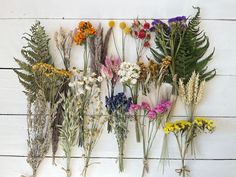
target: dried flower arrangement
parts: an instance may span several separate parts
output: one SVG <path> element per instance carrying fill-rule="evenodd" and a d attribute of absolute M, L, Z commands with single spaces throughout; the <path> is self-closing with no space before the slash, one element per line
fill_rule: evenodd
<path fill-rule="evenodd" d="M 204 132 L 211 133 L 215 128 L 214 121 L 195 116 L 197 107 L 203 96 L 205 82 L 213 78 L 216 74 L 215 69 L 208 71 L 207 64 L 212 58 L 214 51 L 205 57 L 207 51 L 209 47 L 209 40 L 202 32 L 199 27 L 200 21 L 200 8 L 193 18 L 179 17 L 169 19 L 167 24 L 157 19 L 151 23 L 134 20 L 130 28 L 124 21 L 120 23 L 122 47 L 120 54 L 114 31 L 115 21 L 108 21 L 109 29 L 104 37 L 103 30 L 100 23 L 96 29 L 90 21 L 82 21 L 75 30 L 68 33 L 62 28 L 55 34 L 54 39 L 65 69 L 59 69 L 54 66 L 50 56 L 48 44 L 49 39 L 39 22 L 32 26 L 31 33 L 23 36 L 28 45 L 22 48 L 22 54 L 26 61 L 15 59 L 18 64 L 23 71 L 15 70 L 20 82 L 24 87 L 28 102 L 27 113 L 28 133 L 28 143 L 29 151 L 27 160 L 33 170 L 33 176 L 36 176 L 37 169 L 52 143 L 52 155 L 54 163 L 59 140 L 67 161 L 64 169 L 68 177 L 72 174 L 70 167 L 73 147 L 77 144 L 83 148 L 84 166 L 82 175 L 86 177 L 88 168 L 91 164 L 91 156 L 96 143 L 98 141 L 106 121 L 108 133 L 113 130 L 117 141 L 119 171 L 124 172 L 124 161 L 125 143 L 128 133 L 128 122 L 134 119 L 137 142 L 142 142 L 143 148 L 143 177 L 149 170 L 148 159 L 158 131 L 163 128 L 165 133 L 163 143 L 161 159 L 167 159 L 168 141 L 169 134 L 174 134 L 178 147 L 182 164 L 181 168 L 175 171 L 184 177 L 191 171 L 187 168 L 185 160 L 190 150 L 194 153 L 194 142 L 199 135 Z M 84 62 L 83 71 L 71 65 L 71 53 L 73 42 L 84 47 Z M 171 122 L 172 115 L 178 96 L 182 99 L 187 111 L 187 120 Z M 136 43 L 136 63 L 128 62 L 125 54 L 126 48 L 125 41 L 129 33 Z M 109 41 L 112 35 L 118 57 L 108 57 Z M 105 105 L 101 100 L 101 86 L 105 79 L 108 92 L 105 98 Z M 147 58 L 147 64 L 142 56 L 149 48 L 154 58 Z M 119 82 L 124 86 L 123 92 L 115 94 L 115 88 Z M 152 31 L 155 38 L 155 46 L 151 47 L 151 35 Z M 127 97 L 126 86 L 129 90 L 131 97 Z"/>
<path fill-rule="evenodd" d="M 63 83 L 63 80 L 70 77 L 70 73 L 64 70 L 60 70 L 49 64 L 47 64 L 51 62 L 51 57 L 49 53 L 48 43 L 49 39 L 39 21 L 37 21 L 31 28 L 31 34 L 28 34 L 23 37 L 27 42 L 27 46 L 23 47 L 22 54 L 27 62 L 22 61 L 15 59 L 23 71 L 15 70 L 19 78 L 20 83 L 24 86 L 28 101 L 27 112 L 28 139 L 28 143 L 29 151 L 27 161 L 31 166 L 33 170 L 33 176 L 36 176 L 37 170 L 41 162 L 48 151 L 51 141 L 52 131 L 51 126 L 54 119 L 59 101 L 55 102 L 55 95 L 57 94 L 57 90 L 60 88 Z"/>

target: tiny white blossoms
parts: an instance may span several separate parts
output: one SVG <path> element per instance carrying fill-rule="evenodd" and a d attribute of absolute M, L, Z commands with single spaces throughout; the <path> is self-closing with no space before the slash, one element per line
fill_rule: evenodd
<path fill-rule="evenodd" d="M 69 85 L 69 87 L 74 88 L 74 90 L 77 96 L 85 94 L 87 92 L 93 91 L 100 92 L 99 85 L 103 80 L 104 79 L 100 76 L 97 77 L 95 73 L 85 75 L 84 77 L 83 72 L 81 72 L 73 70 L 72 73 L 73 73 L 73 77 L 70 82 Z"/>
<path fill-rule="evenodd" d="M 120 68 L 118 72 L 118 74 L 120 77 L 120 79 L 121 83 L 135 85 L 137 82 L 140 76 L 140 67 L 136 64 L 135 63 L 123 62 L 122 64 L 121 62 Z"/>

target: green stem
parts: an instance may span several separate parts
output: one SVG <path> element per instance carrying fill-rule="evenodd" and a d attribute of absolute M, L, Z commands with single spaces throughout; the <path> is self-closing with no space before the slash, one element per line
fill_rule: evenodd
<path fill-rule="evenodd" d="M 124 141 L 120 142 L 119 151 L 119 171 L 122 172 L 124 171 L 124 163 L 123 160 L 124 162 L 124 157 L 123 152 L 124 154 L 123 150 L 124 152 L 124 142 L 122 142 Z"/>

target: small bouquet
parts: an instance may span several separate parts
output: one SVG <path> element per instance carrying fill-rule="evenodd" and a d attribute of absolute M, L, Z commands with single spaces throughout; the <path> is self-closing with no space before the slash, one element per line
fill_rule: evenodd
<path fill-rule="evenodd" d="M 94 73 L 90 74 L 89 70 L 86 70 L 87 74 L 81 71 L 74 69 L 72 72 L 73 76 L 69 85 L 71 89 L 73 94 L 77 98 L 77 102 L 79 122 L 79 144 L 84 150 L 84 169 L 82 173 L 85 177 L 87 173 L 87 171 L 89 164 L 92 151 L 96 143 L 100 136 L 103 126 L 105 122 L 105 111 L 102 103 L 100 99 L 100 91 L 101 93 L 100 85 L 103 80 L 102 76 L 98 76 Z"/>
<path fill-rule="evenodd" d="M 101 65 L 101 72 L 102 76 L 106 79 L 107 85 L 108 95 L 106 96 L 106 100 L 110 99 L 111 100 L 113 99 L 114 95 L 114 93 L 115 87 L 119 79 L 118 73 L 120 66 L 121 62 L 120 58 L 118 58 L 106 57 L 105 64 L 106 65 Z M 108 123 L 107 127 L 108 133 L 112 131 L 112 119 L 110 116 L 108 119 Z M 112 111 L 111 109 L 107 109 L 109 115 L 112 115 Z"/>
<path fill-rule="evenodd" d="M 74 38 L 74 42 L 78 45 L 84 46 L 84 66 L 83 71 L 86 76 L 88 68 L 89 60 L 89 40 L 90 38 L 94 38 L 96 34 L 96 30 L 91 23 L 92 22 L 86 21 L 81 21 L 78 26 L 75 30 L 73 40 Z"/>
<path fill-rule="evenodd" d="M 205 133 L 209 132 L 209 134 L 213 132 L 215 128 L 214 123 L 212 120 L 204 119 L 206 118 L 196 117 L 193 122 L 184 120 L 176 121 L 172 123 L 173 122 L 167 122 L 164 128 L 164 131 L 166 134 L 173 133 L 176 139 L 181 159 L 182 166 L 180 169 L 176 169 L 176 171 L 180 176 L 185 177 L 187 176 L 190 171 L 187 167 L 185 163 L 186 154 L 187 154 L 190 147 L 192 141 L 198 137 L 200 133 L 204 132 Z"/>
<path fill-rule="evenodd" d="M 131 27 L 131 36 L 135 39 L 136 47 L 137 63 L 140 60 L 146 50 L 150 48 L 150 41 L 151 37 L 150 24 L 147 22 L 146 21 L 143 25 L 139 20 L 134 20 Z"/>
<path fill-rule="evenodd" d="M 142 115 L 139 124 L 138 124 L 141 130 L 142 139 L 143 147 L 143 168 L 142 177 L 144 177 L 145 173 L 145 172 L 149 172 L 148 160 L 150 149 L 151 151 L 152 146 L 157 134 L 157 132 L 160 127 L 165 120 L 169 109 L 171 106 L 171 102 L 167 100 L 162 100 L 153 107 L 151 107 L 149 103 L 145 102 L 143 102 L 140 104 L 132 104 L 130 107 L 130 112 L 137 113 L 138 115 Z"/>
<path fill-rule="evenodd" d="M 89 108 L 95 95 L 100 94 L 100 84 L 103 80 L 104 79 L 100 76 L 97 77 L 95 73 L 89 74 L 89 73 L 88 69 L 86 74 L 82 71 L 77 70 L 74 68 L 72 72 L 73 76 L 70 81 L 69 86 L 71 89 L 73 94 L 77 97 L 78 101 L 79 112 L 79 120 L 80 118 L 79 126 L 80 124 L 79 133 L 79 146 L 83 147 L 84 145 L 84 120 L 89 111 Z"/>
<path fill-rule="evenodd" d="M 131 98 L 127 98 L 123 92 L 121 92 L 116 95 L 109 98 L 106 98 L 106 107 L 112 115 L 113 117 L 113 126 L 114 132 L 116 136 L 118 146 L 119 154 L 118 158 L 119 164 L 119 168 L 120 172 L 123 172 L 124 170 L 123 155 L 124 157 L 124 147 L 125 141 L 127 137 L 128 131 L 128 115 L 126 114 L 129 110 L 129 108 L 132 102 L 132 100 Z"/>
<path fill-rule="evenodd" d="M 120 82 L 126 86 L 130 89 L 131 96 L 132 98 L 132 102 L 135 104 L 137 104 L 138 98 L 138 80 L 140 76 L 140 68 L 137 64 L 133 63 L 126 62 L 122 62 L 119 69 L 118 74 L 120 78 Z M 135 112 L 134 117 L 135 122 L 136 138 L 137 142 L 140 142 L 140 132 L 138 124 L 138 117 Z"/>

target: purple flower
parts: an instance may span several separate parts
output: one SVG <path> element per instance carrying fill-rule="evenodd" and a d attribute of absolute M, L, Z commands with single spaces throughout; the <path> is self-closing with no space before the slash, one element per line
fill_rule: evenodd
<path fill-rule="evenodd" d="M 157 114 L 155 110 L 150 110 L 148 113 L 148 118 L 151 119 L 156 119 L 156 116 Z"/>
<path fill-rule="evenodd" d="M 179 16 L 172 18 L 168 19 L 168 22 L 169 24 L 174 23 L 185 23 L 187 19 L 185 16 Z"/>

